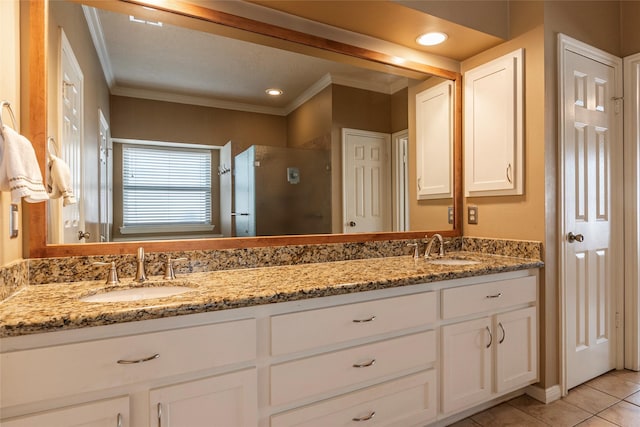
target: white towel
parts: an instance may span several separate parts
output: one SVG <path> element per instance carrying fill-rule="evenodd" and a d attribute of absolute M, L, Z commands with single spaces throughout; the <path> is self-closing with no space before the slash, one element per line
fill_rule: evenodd
<path fill-rule="evenodd" d="M 51 199 L 63 198 L 63 206 L 65 206 L 76 203 L 76 201 L 71 184 L 71 174 L 68 165 L 60 158 L 50 153 L 49 169 L 47 179 L 47 190 Z"/>
<path fill-rule="evenodd" d="M 49 198 L 43 184 L 42 176 L 33 146 L 29 140 L 8 126 L 3 125 L 0 134 L 0 191 L 10 191 L 12 202 L 17 204 L 22 197 L 28 202 L 33 203 L 43 201 Z"/>

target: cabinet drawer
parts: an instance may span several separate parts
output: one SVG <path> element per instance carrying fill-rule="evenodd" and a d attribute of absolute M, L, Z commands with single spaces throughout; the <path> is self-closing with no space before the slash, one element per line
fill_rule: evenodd
<path fill-rule="evenodd" d="M 0 355 L 2 370 L 0 406 L 4 407 L 108 388 L 255 359 L 256 355 L 256 327 L 255 318 L 238 321 L 152 333 L 7 353 Z M 139 363 L 122 363 L 128 361 L 135 361 L 148 359 Z"/>
<path fill-rule="evenodd" d="M 537 279 L 535 276 L 486 283 L 475 285 L 465 286 L 442 290 L 442 318 L 447 319 L 495 310 L 530 302 L 535 302 L 537 298 Z"/>
<path fill-rule="evenodd" d="M 435 331 L 420 333 L 351 348 L 271 366 L 271 404 L 278 405 L 381 377 L 413 368 L 421 367 L 435 360 L 436 354 Z"/>
<path fill-rule="evenodd" d="M 271 355 L 278 355 L 290 353 L 394 331 L 405 329 L 435 322 L 437 317 L 436 310 L 437 301 L 435 292 L 423 293 L 314 310 L 275 316 L 271 317 Z"/>
<path fill-rule="evenodd" d="M 435 385 L 436 377 L 434 370 L 430 370 L 396 380 L 363 389 L 338 397 L 276 415 L 271 417 L 271 427 L 318 427 L 354 425 L 361 424 L 369 418 L 376 426 L 399 425 L 407 425 L 419 422 L 425 423 L 436 417 L 436 389 Z"/>

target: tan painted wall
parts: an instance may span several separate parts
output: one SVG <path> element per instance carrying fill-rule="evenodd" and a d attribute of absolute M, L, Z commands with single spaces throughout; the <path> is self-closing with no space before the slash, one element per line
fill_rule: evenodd
<path fill-rule="evenodd" d="M 0 1 L 0 52 L 0 68 L 2 75 L 0 79 L 0 99 L 9 101 L 18 122 L 18 131 L 20 119 L 20 17 L 19 2 L 7 1 Z M 11 198 L 9 192 L 0 192 L 0 267 L 22 258 L 22 237 L 23 233 L 22 226 L 22 220 L 20 220 L 20 235 L 16 239 L 11 239 L 8 233 L 9 227 Z M 1 111 L 3 123 L 12 126 L 11 119 L 8 111 Z M 18 207 L 20 214 L 22 213 L 22 207 Z"/>
<path fill-rule="evenodd" d="M 287 116 L 287 145 L 291 147 L 319 148 L 330 149 L 329 135 L 331 131 L 332 117 L 332 100 L 333 86 L 329 85 L 295 110 Z"/>
<path fill-rule="evenodd" d="M 391 95 L 391 133 L 399 132 L 408 129 L 409 114 L 408 107 L 408 88 L 405 88 Z"/>
<path fill-rule="evenodd" d="M 286 117 L 244 112 L 192 105 L 117 96 L 111 96 L 111 132 L 113 138 L 120 138 L 179 142 L 221 146 L 230 140 L 234 142 L 234 156 L 254 144 L 286 146 Z"/>
<path fill-rule="evenodd" d="M 98 215 L 98 202 L 99 188 L 98 184 L 99 144 L 99 108 L 109 122 L 109 92 L 80 4 L 60 1 L 49 2 L 48 31 L 48 135 L 54 137 L 60 145 L 58 110 L 58 90 L 60 79 L 58 75 L 58 62 L 60 47 L 60 27 L 64 30 L 84 76 L 83 115 L 84 136 L 83 155 L 84 179 L 83 183 L 84 195 L 79 198 L 84 207 L 86 228 L 91 234 L 89 241 L 99 242 Z M 60 199 L 48 203 L 61 204 Z"/>
<path fill-rule="evenodd" d="M 623 57 L 635 54 L 640 52 L 640 32 L 638 25 L 640 22 L 640 1 L 631 1 L 627 0 L 620 2 L 620 17 L 621 39 L 621 46 L 620 55 Z"/>

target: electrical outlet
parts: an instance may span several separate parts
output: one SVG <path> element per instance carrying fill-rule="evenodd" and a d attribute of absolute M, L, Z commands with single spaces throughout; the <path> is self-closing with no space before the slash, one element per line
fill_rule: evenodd
<path fill-rule="evenodd" d="M 468 218 L 468 224 L 478 224 L 478 207 L 476 206 L 468 206 L 467 214 Z"/>
<path fill-rule="evenodd" d="M 454 210 L 453 206 L 449 206 L 448 209 L 448 224 L 453 224 L 454 222 Z"/>

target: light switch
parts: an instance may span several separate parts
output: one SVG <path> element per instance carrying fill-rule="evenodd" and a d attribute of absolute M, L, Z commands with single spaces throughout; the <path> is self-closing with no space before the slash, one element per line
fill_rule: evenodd
<path fill-rule="evenodd" d="M 478 224 L 478 207 L 476 206 L 468 206 L 468 224 Z"/>
<path fill-rule="evenodd" d="M 454 222 L 454 210 L 453 206 L 449 206 L 448 209 L 448 224 L 453 224 Z"/>

